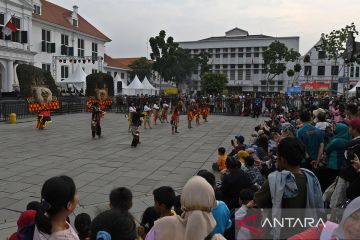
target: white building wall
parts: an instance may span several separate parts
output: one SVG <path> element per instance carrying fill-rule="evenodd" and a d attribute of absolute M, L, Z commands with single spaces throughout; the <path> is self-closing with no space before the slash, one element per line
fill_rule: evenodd
<path fill-rule="evenodd" d="M 263 47 L 267 47 L 274 41 L 279 41 L 285 44 L 289 49 L 293 48 L 294 50 L 299 51 L 299 37 L 265 38 L 252 38 L 251 35 L 243 39 L 223 38 L 216 40 L 206 40 L 187 42 L 180 42 L 180 46 L 184 48 L 191 49 L 193 54 L 197 54 L 201 51 L 207 51 L 212 50 L 211 57 L 208 64 L 212 66 L 212 72 L 223 72 L 227 74 L 229 79 L 228 84 L 229 87 L 237 88 L 243 91 L 257 91 L 266 92 L 267 88 L 264 82 L 266 79 L 266 74 L 262 72 L 264 62 L 262 56 L 264 50 Z M 286 73 L 278 76 L 274 79 L 274 85 L 269 85 L 269 89 L 271 92 L 280 91 L 285 92 L 290 79 Z M 198 71 L 191 76 L 195 86 L 195 90 L 200 90 L 200 72 Z M 245 74 L 246 70 L 251 70 L 251 76 L 250 80 L 245 80 Z M 246 48 L 251 48 L 251 57 L 246 57 Z M 235 78 L 230 78 L 230 72 L 235 70 Z M 239 71 L 244 70 L 242 81 L 239 75 Z M 259 57 L 255 57 L 255 52 L 259 53 Z M 289 67 L 294 64 L 295 63 L 289 63 Z M 238 57 L 242 53 L 244 57 Z M 219 53 L 219 58 L 215 57 Z M 227 58 L 223 56 L 227 53 Z M 250 68 L 245 68 L 247 64 Z M 235 53 L 234 57 L 230 56 Z M 235 48 L 235 52 L 231 50 Z M 227 64 L 226 68 L 223 67 Z M 242 48 L 242 52 L 240 50 Z"/>

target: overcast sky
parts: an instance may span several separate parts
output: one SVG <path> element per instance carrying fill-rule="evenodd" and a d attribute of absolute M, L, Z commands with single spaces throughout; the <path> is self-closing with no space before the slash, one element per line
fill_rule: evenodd
<path fill-rule="evenodd" d="M 132 57 L 145 56 L 147 52 L 147 43 L 149 38 L 158 34 L 160 30 L 164 29 L 168 36 L 173 36 L 176 41 L 186 41 L 197 40 L 213 36 L 223 36 L 225 32 L 235 27 L 246 30 L 251 34 L 263 34 L 273 36 L 300 36 L 300 53 L 304 54 L 319 40 L 321 33 L 328 33 L 332 30 L 340 28 L 354 21 L 360 30 L 360 0 L 223 0 L 49 0 L 70 10 L 74 4 L 79 5 L 79 13 L 106 35 L 113 40 L 106 45 L 106 52 L 113 57 Z"/>

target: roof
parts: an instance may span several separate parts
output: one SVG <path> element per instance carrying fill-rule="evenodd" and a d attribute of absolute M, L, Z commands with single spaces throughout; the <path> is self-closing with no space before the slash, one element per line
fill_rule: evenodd
<path fill-rule="evenodd" d="M 91 36 L 104 40 L 105 42 L 109 42 L 112 40 L 106 36 L 95 27 L 83 18 L 81 15 L 77 14 L 78 20 L 78 27 L 74 27 L 67 18 L 71 17 L 72 11 L 45 0 L 40 0 L 41 4 L 41 15 L 33 14 L 33 18 L 38 19 L 64 27 L 73 30 L 90 35 Z"/>
<path fill-rule="evenodd" d="M 130 69 L 132 68 L 128 67 L 135 59 L 129 64 L 126 64 L 129 62 L 125 61 L 122 61 L 123 58 L 113 58 L 105 54 L 104 57 L 104 62 L 107 63 L 107 66 L 112 67 L 124 69 L 128 70 L 132 70 Z"/>
<path fill-rule="evenodd" d="M 256 35 L 238 36 L 225 36 L 211 37 L 204 39 L 198 41 L 211 41 L 228 40 L 235 40 L 252 39 L 260 39 L 269 38 L 273 38 L 273 37 L 265 35 L 259 34 L 261 35 Z"/>

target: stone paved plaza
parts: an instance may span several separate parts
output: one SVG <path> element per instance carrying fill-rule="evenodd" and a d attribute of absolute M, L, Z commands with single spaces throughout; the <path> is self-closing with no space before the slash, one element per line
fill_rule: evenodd
<path fill-rule="evenodd" d="M 146 206 L 153 205 L 152 189 L 165 185 L 172 186 L 180 195 L 182 185 L 200 169 L 211 169 L 211 163 L 217 159 L 217 148 L 224 145 L 230 151 L 230 141 L 235 135 L 242 134 L 248 144 L 254 126 L 262 120 L 245 117 L 210 116 L 208 123 L 197 126 L 189 131 L 185 122 L 185 116 L 181 117 L 179 134 L 172 136 L 170 124 L 160 124 L 153 129 L 141 130 L 141 144 L 135 149 L 130 148 L 131 136 L 127 131 L 127 121 L 123 114 L 107 114 L 102 121 L 103 138 L 92 140 L 90 126 L 90 114 L 83 113 L 53 117 L 53 122 L 45 131 L 40 131 L 35 128 L 35 121 L 30 120 L 12 125 L 0 122 L 0 239 L 4 239 L 10 233 L 16 229 L 16 222 L 20 211 L 24 210 L 28 202 L 35 200 L 39 200 L 41 187 L 45 180 L 53 176 L 64 174 L 74 178 L 78 191 L 80 201 L 75 213 L 86 212 L 93 216 L 108 206 L 108 196 L 112 188 L 123 186 L 129 187 L 132 191 L 134 196 L 132 212 L 138 221 Z"/>

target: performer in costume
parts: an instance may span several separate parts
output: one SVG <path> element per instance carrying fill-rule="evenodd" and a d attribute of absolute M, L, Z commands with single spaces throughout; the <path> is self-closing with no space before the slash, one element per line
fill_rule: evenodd
<path fill-rule="evenodd" d="M 154 104 L 153 107 L 153 115 L 154 125 L 157 125 L 157 120 L 159 116 L 159 108 L 157 104 Z"/>
<path fill-rule="evenodd" d="M 101 135 L 101 128 L 100 121 L 103 116 L 104 118 L 105 113 L 100 107 L 99 102 L 97 101 L 95 102 L 94 102 L 90 108 L 91 108 L 92 115 L 91 120 L 91 125 L 92 137 L 95 138 L 96 134 L 100 139 Z"/>
<path fill-rule="evenodd" d="M 146 105 L 144 107 L 144 127 L 146 130 L 147 126 L 146 128 L 147 124 L 149 128 L 152 129 L 152 128 L 150 124 L 151 120 L 151 116 L 152 112 L 150 108 Z"/>
<path fill-rule="evenodd" d="M 176 130 L 178 129 L 179 121 L 179 110 L 177 105 L 176 107 L 174 107 L 173 113 L 171 117 L 172 133 L 172 134 L 176 133 L 180 133 Z"/>
<path fill-rule="evenodd" d="M 141 112 L 140 108 L 138 108 L 137 107 L 136 112 L 135 111 L 132 115 L 132 120 L 131 131 L 133 138 L 131 145 L 131 147 L 135 147 L 136 148 L 139 143 L 140 145 L 140 128 L 139 128 L 141 125 L 141 118 L 145 117 L 144 116 Z"/>
<path fill-rule="evenodd" d="M 196 120 L 196 125 L 200 125 L 200 121 L 201 109 L 199 103 L 197 103 L 196 106 L 195 118 Z"/>
<path fill-rule="evenodd" d="M 169 106 L 166 102 L 165 100 L 162 106 L 161 116 L 160 120 L 163 124 L 166 120 L 166 123 L 170 123 L 168 121 L 168 110 Z"/>
<path fill-rule="evenodd" d="M 136 110 L 134 103 L 131 103 L 129 108 L 128 119 L 129 128 L 128 126 L 128 131 L 129 133 L 131 128 L 132 122 L 132 114 L 137 111 Z"/>
<path fill-rule="evenodd" d="M 191 100 L 191 102 L 189 106 L 188 107 L 187 114 L 188 124 L 188 128 L 192 128 L 191 123 L 194 117 L 194 100 Z"/>
<path fill-rule="evenodd" d="M 202 116 L 205 122 L 208 122 L 207 118 L 208 116 L 209 110 L 207 109 L 209 109 L 207 101 L 204 101 L 202 111 Z"/>

